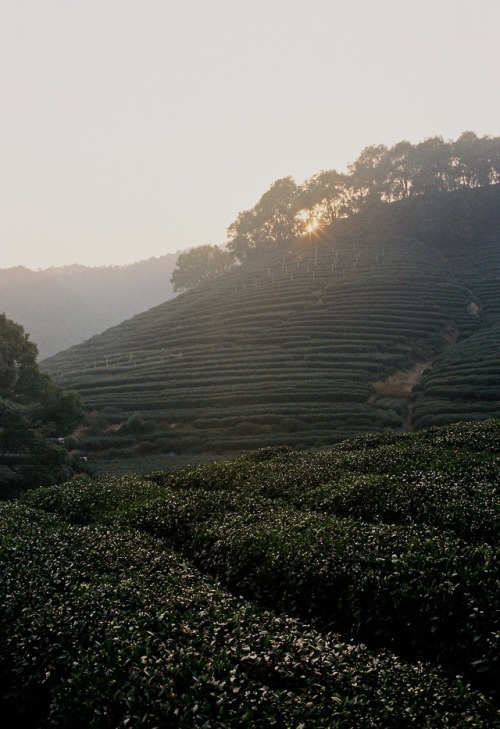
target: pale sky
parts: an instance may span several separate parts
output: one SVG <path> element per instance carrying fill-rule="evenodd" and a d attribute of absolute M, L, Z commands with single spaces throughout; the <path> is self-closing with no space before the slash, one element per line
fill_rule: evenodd
<path fill-rule="evenodd" d="M 464 129 L 494 136 L 500 135 L 500 0 L 111 0 L 0 0 L 0 267 L 23 265 L 34 268 L 75 263 L 94 265 L 127 263 L 205 243 L 220 244 L 226 240 L 226 230 L 241 211 L 252 207 L 275 180 L 291 174 L 298 183 L 322 169 L 344 170 L 368 144 L 393 144 L 404 139 L 415 143 L 434 135 L 455 139 Z"/>

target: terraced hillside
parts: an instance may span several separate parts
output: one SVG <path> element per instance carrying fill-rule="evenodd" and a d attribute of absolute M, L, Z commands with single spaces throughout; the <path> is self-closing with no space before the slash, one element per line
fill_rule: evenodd
<path fill-rule="evenodd" d="M 322 234 L 303 238 L 284 249 L 261 251 L 221 277 L 146 312 L 42 363 L 57 383 L 81 392 L 94 420 L 74 444 L 93 457 L 199 452 L 222 452 L 284 443 L 316 448 L 365 431 L 405 430 L 458 420 L 500 416 L 500 191 L 497 187 L 378 207 L 376 213 L 341 221 Z"/>

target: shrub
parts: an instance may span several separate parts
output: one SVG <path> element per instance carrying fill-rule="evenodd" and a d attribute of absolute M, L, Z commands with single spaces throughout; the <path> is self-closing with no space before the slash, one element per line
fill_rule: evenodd
<path fill-rule="evenodd" d="M 493 727 L 498 725 L 492 705 L 461 682 L 448 680 L 427 665 L 412 666 L 387 653 L 372 654 L 363 647 L 343 643 L 333 634 L 321 634 L 287 617 L 261 611 L 217 587 L 157 541 L 135 532 L 107 527 L 62 527 L 56 520 L 16 505 L 1 508 L 0 549 L 3 555 L 0 588 L 0 676 L 4 693 L 3 716 L 17 726 L 47 726 L 103 729 L 131 726 L 205 727 L 210 726 L 266 726 L 391 727 Z"/>

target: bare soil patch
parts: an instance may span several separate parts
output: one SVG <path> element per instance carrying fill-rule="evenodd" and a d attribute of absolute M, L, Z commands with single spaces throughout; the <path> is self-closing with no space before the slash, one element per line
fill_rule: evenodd
<path fill-rule="evenodd" d="M 377 381 L 373 383 L 374 395 L 371 396 L 370 403 L 374 404 L 379 397 L 409 398 L 413 388 L 420 380 L 424 371 L 432 366 L 432 360 L 430 359 L 423 362 L 418 363 L 409 369 L 399 371 L 385 379 Z"/>

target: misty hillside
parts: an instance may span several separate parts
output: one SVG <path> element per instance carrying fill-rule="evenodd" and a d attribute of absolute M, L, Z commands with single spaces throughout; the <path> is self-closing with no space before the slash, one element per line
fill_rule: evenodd
<path fill-rule="evenodd" d="M 370 212 L 338 221 L 320 234 L 295 240 L 287 247 L 259 250 L 227 273 L 44 362 L 45 368 L 58 384 L 80 391 L 88 408 L 93 409 L 93 421 L 77 445 L 91 456 L 128 458 L 166 453 L 221 452 L 278 444 L 321 447 L 362 432 L 411 430 L 455 421 L 500 416 L 500 186 L 418 197 L 376 207 Z"/>
<path fill-rule="evenodd" d="M 65 266 L 34 271 L 23 267 L 0 269 L 0 310 L 9 318 L 23 325 L 31 340 L 38 345 L 41 360 L 82 341 L 132 316 L 165 301 L 174 295 L 170 280 L 178 255 L 174 253 L 123 266 L 89 267 L 78 265 Z"/>

